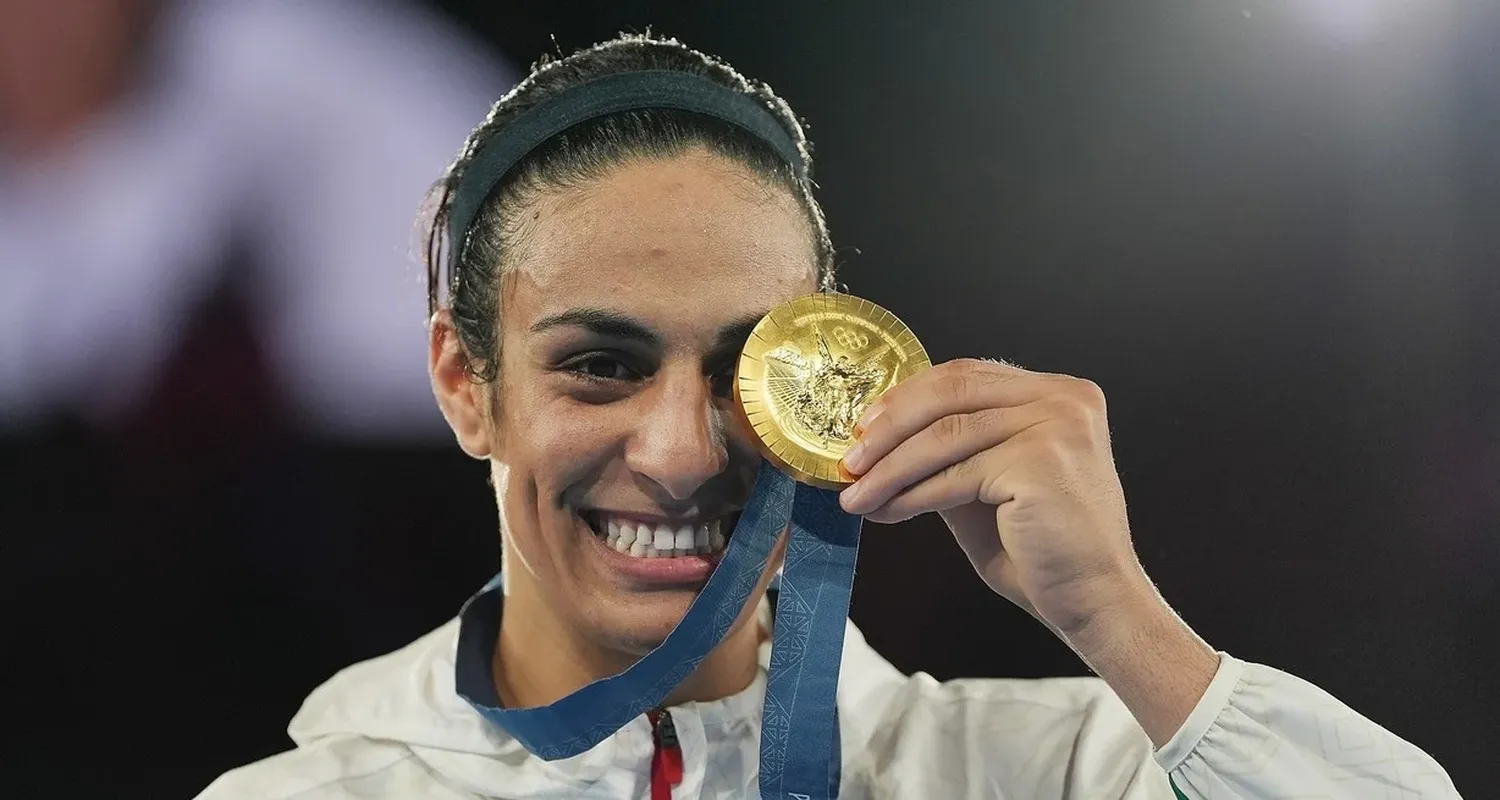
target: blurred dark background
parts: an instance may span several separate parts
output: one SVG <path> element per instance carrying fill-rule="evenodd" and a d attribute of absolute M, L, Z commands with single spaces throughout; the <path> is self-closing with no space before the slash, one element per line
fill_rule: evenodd
<path fill-rule="evenodd" d="M 1500 611 L 1500 5 L 1482 0 L 1168 0 L 1106 3 L 614 2 L 476 3 L 8 0 L 0 8 L 0 549 L 7 697 L 0 774 L 4 797 L 188 798 L 223 770 L 287 748 L 284 726 L 308 691 L 343 665 L 393 649 L 442 622 L 497 568 L 494 513 L 481 467 L 463 458 L 443 428 L 425 386 L 421 277 L 405 252 L 418 201 L 487 107 L 535 57 L 631 30 L 672 34 L 772 84 L 809 122 L 824 201 L 850 289 L 898 311 L 937 359 L 980 354 L 1091 378 L 1105 387 L 1139 552 L 1164 594 L 1213 646 L 1306 677 L 1438 758 L 1468 797 L 1489 789 L 1500 750 L 1500 680 L 1492 668 Z M 1084 674 L 1077 658 L 1028 617 L 986 592 L 935 518 L 867 532 L 852 617 L 896 666 L 946 677 Z"/>

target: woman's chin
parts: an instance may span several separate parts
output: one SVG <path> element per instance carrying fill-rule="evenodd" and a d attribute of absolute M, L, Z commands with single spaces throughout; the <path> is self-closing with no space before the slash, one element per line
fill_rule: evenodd
<path fill-rule="evenodd" d="M 675 628 L 685 615 L 695 596 L 692 592 L 679 591 L 675 592 L 652 592 L 648 598 L 639 596 L 624 598 L 617 604 L 611 603 L 609 608 L 603 610 L 597 628 L 599 634 L 613 642 L 615 647 L 624 651 L 643 655 L 661 644 Z"/>

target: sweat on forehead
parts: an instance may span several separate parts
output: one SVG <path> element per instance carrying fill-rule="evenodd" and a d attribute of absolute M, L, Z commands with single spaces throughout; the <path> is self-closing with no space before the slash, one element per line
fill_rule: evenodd
<path fill-rule="evenodd" d="M 587 184 L 539 192 L 517 215 L 515 244 L 503 269 L 513 279 L 546 292 L 559 292 L 556 303 L 571 303 L 581 296 L 630 298 L 642 302 L 713 297 L 716 302 L 734 304 L 734 296 L 749 290 L 755 295 L 778 286 L 802 294 L 815 287 L 817 264 L 815 241 L 795 198 L 789 192 L 765 183 L 743 167 L 702 149 L 671 159 L 636 159 Z"/>

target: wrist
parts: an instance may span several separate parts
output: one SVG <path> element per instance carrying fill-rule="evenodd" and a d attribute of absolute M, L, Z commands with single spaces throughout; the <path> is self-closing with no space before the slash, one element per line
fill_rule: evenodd
<path fill-rule="evenodd" d="M 1095 586 L 1087 594 L 1088 600 L 1086 607 L 1067 613 L 1058 614 L 1050 626 L 1076 651 L 1091 651 L 1102 648 L 1140 628 L 1143 624 L 1164 613 L 1171 613 L 1145 574 L 1138 568 L 1123 570 L 1117 576 L 1095 580 Z"/>
<path fill-rule="evenodd" d="M 1165 745 L 1175 734 L 1203 696 L 1218 669 L 1219 655 L 1190 629 L 1147 582 L 1146 591 L 1131 590 L 1092 618 L 1064 640 L 1096 674 L 1105 681 L 1127 706 L 1157 748 Z"/>

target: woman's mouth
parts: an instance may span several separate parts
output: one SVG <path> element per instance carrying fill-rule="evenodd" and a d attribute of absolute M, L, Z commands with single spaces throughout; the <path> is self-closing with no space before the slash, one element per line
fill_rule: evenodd
<path fill-rule="evenodd" d="M 592 510 L 581 514 L 599 541 L 609 548 L 626 556 L 649 559 L 681 558 L 691 556 L 715 556 L 723 551 L 737 514 L 719 516 L 711 519 L 673 522 L 652 521 L 610 511 Z"/>

